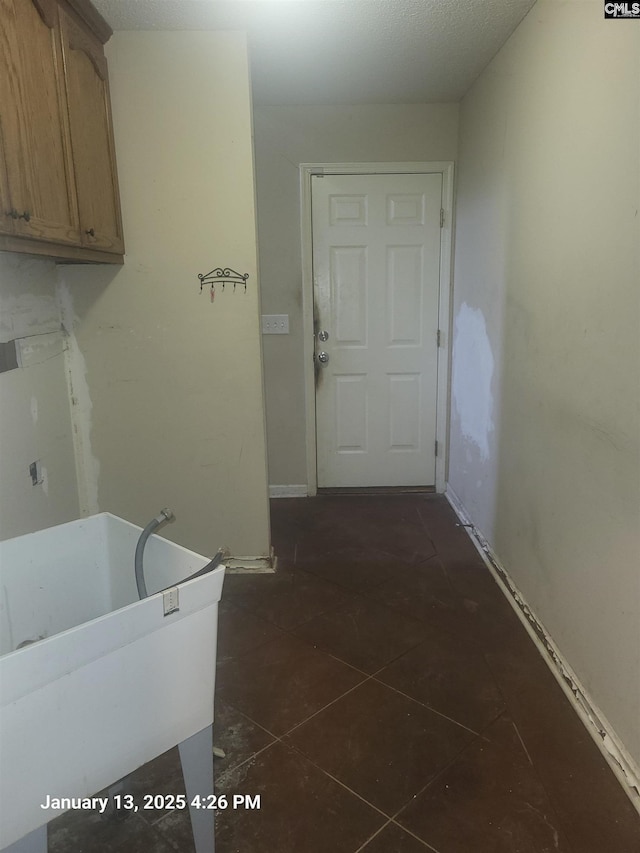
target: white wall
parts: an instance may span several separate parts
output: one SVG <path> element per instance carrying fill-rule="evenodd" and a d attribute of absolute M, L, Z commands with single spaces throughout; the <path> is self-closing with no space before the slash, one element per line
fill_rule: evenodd
<path fill-rule="evenodd" d="M 477 81 L 462 103 L 458 181 L 450 485 L 636 761 L 640 763 L 640 312 L 640 116 L 640 28 L 632 21 L 604 21 L 602 2 L 539 2 Z"/>
<path fill-rule="evenodd" d="M 270 549 L 257 276 L 250 91 L 245 36 L 234 32 L 135 32 L 117 32 L 107 46 L 126 251 L 124 268 L 65 266 L 62 301 L 76 347 L 73 377 L 81 397 L 74 392 L 83 511 L 108 510 L 143 525 L 167 505 L 175 511 L 177 522 L 163 529 L 163 535 L 204 554 L 213 554 L 219 545 L 228 545 L 235 555 L 266 555 Z M 221 265 L 249 275 L 247 292 L 218 291 L 213 305 L 207 291 L 200 294 L 197 276 Z"/>
<path fill-rule="evenodd" d="M 254 112 L 260 270 L 262 286 L 262 309 L 264 313 L 289 314 L 290 335 L 263 337 L 267 411 L 269 479 L 270 484 L 307 484 L 304 411 L 301 232 L 299 163 L 426 161 L 454 160 L 457 152 L 458 104 L 411 105 L 258 107 Z"/>
<path fill-rule="evenodd" d="M 65 338 L 62 332 L 60 311 L 56 298 L 57 273 L 54 263 L 8 253 L 0 253 L 0 343 L 16 341 L 22 353 L 22 366 L 0 374 L 0 539 L 10 538 L 75 519 L 79 512 L 72 433 L 64 356 Z M 39 459 L 42 467 L 42 483 L 33 486 L 28 465 Z"/>

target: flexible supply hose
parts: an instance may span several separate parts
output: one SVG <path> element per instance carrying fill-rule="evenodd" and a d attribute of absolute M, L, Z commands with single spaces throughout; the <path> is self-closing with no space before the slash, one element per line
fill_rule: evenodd
<path fill-rule="evenodd" d="M 169 521 L 174 520 L 174 515 L 172 511 L 165 508 L 144 528 L 140 536 L 136 547 L 135 556 L 135 576 L 138 594 L 141 600 L 148 597 L 144 576 L 143 567 L 143 558 L 145 546 L 148 539 L 159 527 Z"/>
<path fill-rule="evenodd" d="M 226 548 L 221 548 L 215 555 L 208 564 L 207 564 L 201 569 L 178 582 L 183 583 L 204 575 L 218 567 L 224 560 L 230 556 L 230 551 Z M 159 592 L 163 592 L 167 589 L 171 589 L 175 584 L 162 590 Z"/>

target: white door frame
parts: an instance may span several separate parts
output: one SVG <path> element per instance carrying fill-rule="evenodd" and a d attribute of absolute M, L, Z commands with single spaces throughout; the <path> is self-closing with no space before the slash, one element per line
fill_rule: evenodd
<path fill-rule="evenodd" d="M 441 333 L 438 357 L 436 413 L 436 439 L 438 443 L 435 484 L 437 492 L 445 492 L 448 451 L 448 439 L 450 356 L 450 313 L 453 230 L 453 191 L 454 163 L 449 161 L 432 162 L 372 163 L 305 163 L 300 165 L 303 311 L 303 332 L 306 450 L 308 495 L 317 494 L 315 381 L 314 354 L 314 306 L 312 248 L 311 184 L 313 174 L 423 174 L 438 173 L 442 175 L 444 220 L 441 232 L 439 300 L 438 327 Z"/>

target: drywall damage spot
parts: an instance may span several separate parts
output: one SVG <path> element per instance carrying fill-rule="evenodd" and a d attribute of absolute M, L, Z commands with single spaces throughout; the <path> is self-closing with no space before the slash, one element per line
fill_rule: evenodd
<path fill-rule="evenodd" d="M 462 435 L 479 449 L 482 462 L 487 461 L 490 455 L 489 437 L 494 428 L 493 417 L 493 399 L 491 386 L 494 370 L 494 360 L 486 328 L 485 318 L 480 310 L 472 308 L 463 303 L 456 317 L 454 327 L 454 360 L 452 386 L 452 393 L 455 411 L 460 424 Z"/>
<path fill-rule="evenodd" d="M 64 341 L 59 328 L 56 332 L 42 333 L 38 335 L 19 338 L 15 342 L 18 366 L 22 368 L 28 368 L 37 366 L 57 357 L 62 357 L 64 350 Z"/>
<path fill-rule="evenodd" d="M 55 267 L 52 261 L 30 259 L 4 252 L 0 258 L 0 276 L 3 282 L 2 307 L 0 314 L 0 341 L 4 342 L 54 331 L 59 331 L 59 316 L 55 298 L 47 284 Z"/>
<path fill-rule="evenodd" d="M 92 406 L 87 379 L 87 370 L 85 361 L 77 341 L 74 328 L 74 314 L 72 296 L 68 285 L 63 281 L 57 281 L 57 294 L 63 330 L 66 341 L 65 355 L 68 384 L 71 403 L 71 416 L 81 510 L 84 516 L 99 513 L 98 494 L 99 462 L 94 456 L 91 449 Z"/>

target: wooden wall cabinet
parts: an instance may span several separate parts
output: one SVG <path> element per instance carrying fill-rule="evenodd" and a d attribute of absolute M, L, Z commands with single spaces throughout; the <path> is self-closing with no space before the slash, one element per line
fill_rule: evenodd
<path fill-rule="evenodd" d="M 0 249 L 38 254 L 65 261 L 122 263 L 124 249 L 111 118 L 107 70 L 103 47 L 112 31 L 86 0 L 0 0 Z"/>

